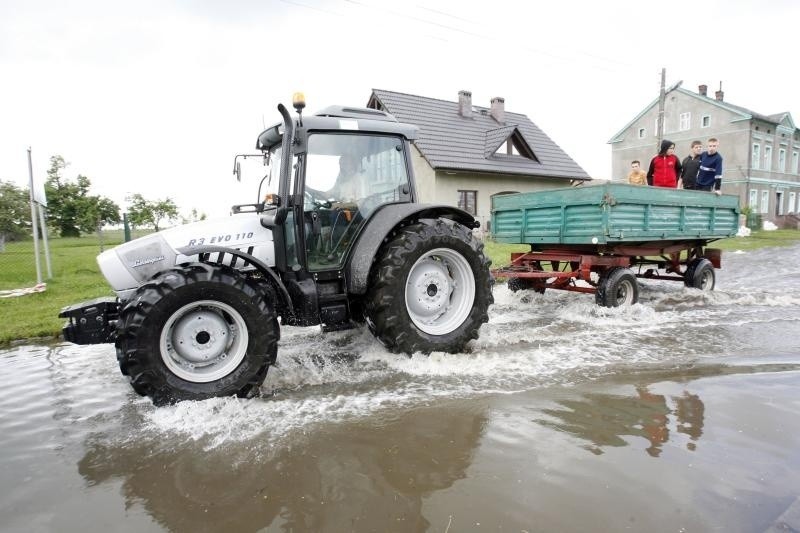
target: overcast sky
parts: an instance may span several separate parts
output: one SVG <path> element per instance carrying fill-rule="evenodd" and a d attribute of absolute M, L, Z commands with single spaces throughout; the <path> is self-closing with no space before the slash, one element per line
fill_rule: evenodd
<path fill-rule="evenodd" d="M 95 193 L 110 197 L 125 208 L 125 196 L 138 191 L 149 199 L 171 197 L 185 214 L 193 208 L 212 216 L 227 214 L 232 203 L 255 202 L 255 189 L 237 183 L 231 173 L 235 153 L 251 152 L 263 125 L 278 122 L 277 103 L 290 104 L 293 91 L 304 91 L 311 112 L 333 104 L 365 106 L 373 87 L 455 101 L 459 90 L 472 90 L 474 105 L 488 106 L 492 96 L 504 96 L 508 111 L 526 114 L 593 177 L 610 178 L 611 148 L 606 142 L 658 95 L 661 67 L 667 68 L 667 85 L 680 81 L 691 91 L 704 82 L 712 94 L 722 80 L 726 101 L 766 114 L 788 111 L 800 121 L 797 45 L 794 30 L 800 17 L 800 2 L 793 0 L 762 2 L 735 0 L 652 2 L 641 1 L 516 1 L 251 0 L 115 1 L 1 0 L 0 5 L 0 179 L 27 184 L 27 147 L 32 146 L 34 174 L 43 180 L 50 155 L 61 154 L 70 164 L 64 176 L 87 175 Z"/>

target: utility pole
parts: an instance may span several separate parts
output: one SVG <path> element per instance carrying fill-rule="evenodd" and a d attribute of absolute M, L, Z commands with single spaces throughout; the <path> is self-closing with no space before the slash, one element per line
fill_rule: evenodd
<path fill-rule="evenodd" d="M 657 136 L 656 154 L 660 151 L 664 130 L 665 86 L 665 68 L 661 68 L 661 76 L 659 98 L 656 136 Z"/>

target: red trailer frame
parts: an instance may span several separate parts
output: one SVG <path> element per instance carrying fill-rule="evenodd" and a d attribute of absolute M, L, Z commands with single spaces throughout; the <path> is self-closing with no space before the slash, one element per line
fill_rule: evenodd
<path fill-rule="evenodd" d="M 721 268 L 721 250 L 706 247 L 708 240 L 690 241 L 654 242 L 596 246 L 592 245 L 549 245 L 542 247 L 531 245 L 532 251 L 523 253 L 511 253 L 511 265 L 491 271 L 496 278 L 508 278 L 511 290 L 531 289 L 543 293 L 547 288 L 586 293 L 596 293 L 596 303 L 610 307 L 635 303 L 638 298 L 637 278 L 683 281 L 687 286 L 707 290 L 712 290 L 715 282 L 714 269 Z M 579 280 L 586 282 L 589 286 L 580 286 L 575 283 Z M 597 279 L 593 279 L 591 273 L 597 273 Z"/>

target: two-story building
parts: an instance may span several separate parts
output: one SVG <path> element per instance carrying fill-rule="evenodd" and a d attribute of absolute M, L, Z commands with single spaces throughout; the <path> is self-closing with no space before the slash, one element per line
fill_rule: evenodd
<path fill-rule="evenodd" d="M 741 206 L 747 206 L 776 224 L 797 227 L 796 216 L 800 209 L 800 133 L 789 112 L 765 115 L 726 102 L 721 87 L 712 97 L 708 96 L 707 85 L 700 85 L 697 92 L 684 89 L 678 83 L 667 90 L 663 108 L 663 138 L 675 142 L 677 156 L 682 159 L 688 155 L 692 140 L 698 140 L 704 143 L 712 136 L 719 140 L 719 151 L 723 157 L 723 193 L 739 195 Z M 658 150 L 658 132 L 659 98 L 656 98 L 608 141 L 612 147 L 612 176 L 615 181 L 625 181 L 632 160 L 640 160 L 644 170 Z"/>
<path fill-rule="evenodd" d="M 591 179 L 589 175 L 525 115 L 506 111 L 504 98 L 493 98 L 489 107 L 474 106 L 470 91 L 460 91 L 458 101 L 454 102 L 383 90 L 374 89 L 368 103 L 368 107 L 387 111 L 400 121 L 417 125 L 420 129 L 412 154 L 417 187 L 421 202 L 439 203 L 455 205 L 473 214 L 481 223 L 481 228 L 486 229 L 490 220 L 491 198 L 496 195 L 571 186 Z"/>

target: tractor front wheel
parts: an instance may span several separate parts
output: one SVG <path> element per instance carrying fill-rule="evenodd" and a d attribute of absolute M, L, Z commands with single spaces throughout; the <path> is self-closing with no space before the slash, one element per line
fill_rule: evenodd
<path fill-rule="evenodd" d="M 265 378 L 269 366 L 275 361 L 279 332 L 276 314 L 266 291 L 256 283 L 230 267 L 200 263 L 190 263 L 163 273 L 137 290 L 121 311 L 116 342 L 117 356 L 122 373 L 129 376 L 131 384 L 138 394 L 149 396 L 157 406 L 183 400 L 200 400 L 212 397 L 236 395 L 244 398 L 255 393 Z"/>

